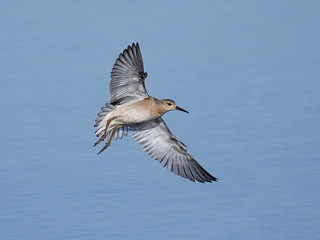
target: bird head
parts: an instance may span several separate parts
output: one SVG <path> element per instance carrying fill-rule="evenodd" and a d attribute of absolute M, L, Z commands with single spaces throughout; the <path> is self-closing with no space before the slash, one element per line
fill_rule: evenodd
<path fill-rule="evenodd" d="M 161 100 L 158 100 L 160 104 L 161 108 L 163 112 L 163 113 L 173 110 L 177 110 L 182 111 L 188 113 L 189 113 L 189 112 L 177 106 L 175 102 L 173 100 L 169 99 L 165 99 Z"/>

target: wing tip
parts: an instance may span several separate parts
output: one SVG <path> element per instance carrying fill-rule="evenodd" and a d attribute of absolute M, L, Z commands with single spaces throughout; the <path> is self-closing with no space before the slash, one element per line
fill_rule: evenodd
<path fill-rule="evenodd" d="M 135 48 L 140 49 L 139 44 L 138 42 L 134 42 L 130 45 L 128 45 L 128 47 L 124 50 L 134 49 Z"/>

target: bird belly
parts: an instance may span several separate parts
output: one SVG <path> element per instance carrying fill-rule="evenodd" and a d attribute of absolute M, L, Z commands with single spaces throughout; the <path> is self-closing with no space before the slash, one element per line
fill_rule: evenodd
<path fill-rule="evenodd" d="M 113 111 L 110 117 L 115 117 L 114 121 L 111 123 L 116 124 L 127 125 L 140 123 L 143 122 L 157 118 L 159 116 L 154 116 L 151 114 L 151 110 L 149 107 L 136 105 L 128 105 L 126 106 L 118 107 L 117 109 Z"/>

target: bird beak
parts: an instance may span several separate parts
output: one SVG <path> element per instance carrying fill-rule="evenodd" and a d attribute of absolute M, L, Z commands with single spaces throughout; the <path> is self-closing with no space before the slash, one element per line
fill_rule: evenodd
<path fill-rule="evenodd" d="M 178 110 L 188 113 L 189 113 L 189 112 L 177 106 L 176 107 L 175 109 Z"/>

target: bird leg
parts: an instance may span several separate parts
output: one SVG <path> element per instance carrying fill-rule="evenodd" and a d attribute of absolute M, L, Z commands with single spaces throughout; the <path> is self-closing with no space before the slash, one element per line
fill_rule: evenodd
<path fill-rule="evenodd" d="M 111 121 L 115 119 L 117 117 L 113 117 L 109 119 L 108 118 L 104 132 L 104 134 L 102 136 L 94 145 L 95 146 L 105 139 L 107 135 L 107 131 Z"/>
<path fill-rule="evenodd" d="M 115 133 L 118 128 L 122 127 L 122 125 L 117 125 L 119 126 L 115 126 L 112 130 L 112 132 L 108 142 L 106 144 L 99 152 L 98 154 L 102 153 L 102 152 L 110 146 L 112 139 Z"/>

